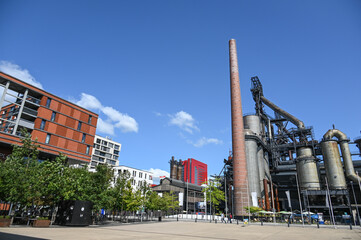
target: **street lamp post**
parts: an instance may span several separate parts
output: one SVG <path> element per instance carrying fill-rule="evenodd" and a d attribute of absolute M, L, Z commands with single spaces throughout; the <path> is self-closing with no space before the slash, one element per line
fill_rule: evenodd
<path fill-rule="evenodd" d="M 186 214 L 188 220 L 188 180 L 186 183 L 187 190 L 186 193 L 186 208 L 187 216 Z"/>
<path fill-rule="evenodd" d="M 298 193 L 299 202 L 301 214 L 302 224 L 304 227 L 304 220 L 303 215 L 302 204 L 300 195 L 300 191 L 298 181 L 298 176 L 296 172 L 296 181 Z"/>
<path fill-rule="evenodd" d="M 227 201 L 227 189 L 226 180 L 226 176 L 224 172 L 224 183 L 225 197 L 225 208 L 226 216 L 228 216 L 228 212 Z"/>

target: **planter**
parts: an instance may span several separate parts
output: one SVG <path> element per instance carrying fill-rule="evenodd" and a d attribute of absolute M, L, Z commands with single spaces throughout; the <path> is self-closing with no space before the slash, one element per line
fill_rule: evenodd
<path fill-rule="evenodd" d="M 11 219 L 7 219 L 1 218 L 0 221 L 0 227 L 9 227 L 11 222 Z"/>
<path fill-rule="evenodd" d="M 33 225 L 33 227 L 48 227 L 50 226 L 50 222 L 52 221 L 48 220 L 34 220 Z"/>

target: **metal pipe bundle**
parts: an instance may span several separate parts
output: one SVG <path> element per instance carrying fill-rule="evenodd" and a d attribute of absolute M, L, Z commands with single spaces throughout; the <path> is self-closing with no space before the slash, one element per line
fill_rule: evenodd
<path fill-rule="evenodd" d="M 348 141 L 349 141 L 347 137 L 344 133 L 339 130 L 335 129 L 329 129 L 323 137 L 323 141 L 321 144 L 325 163 L 326 173 L 329 172 L 329 174 L 335 172 L 333 169 L 337 169 L 337 172 L 342 172 L 337 174 L 338 175 L 333 175 L 327 176 L 330 182 L 334 180 L 334 176 L 339 177 L 337 178 L 342 178 L 343 174 L 341 161 L 339 151 L 337 147 L 337 142 L 331 139 L 334 137 L 336 137 L 340 146 L 341 151 L 345 169 L 346 177 L 352 181 L 357 182 L 361 180 L 361 179 L 355 172 L 352 161 L 351 154 L 349 147 Z"/>

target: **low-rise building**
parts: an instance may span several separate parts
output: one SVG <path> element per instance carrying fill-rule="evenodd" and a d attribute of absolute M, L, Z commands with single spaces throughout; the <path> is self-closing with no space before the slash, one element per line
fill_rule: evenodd
<path fill-rule="evenodd" d="M 115 180 L 120 174 L 128 172 L 130 175 L 132 186 L 135 189 L 140 186 L 145 181 L 148 186 L 151 186 L 153 183 L 153 173 L 150 172 L 145 170 L 142 170 L 126 166 L 121 165 L 121 166 L 114 167 L 114 172 Z"/>
<path fill-rule="evenodd" d="M 202 191 L 203 187 L 198 185 L 179 180 L 166 177 L 167 178 L 161 179 L 161 180 L 159 185 L 153 187 L 152 189 L 158 193 L 162 194 L 165 193 L 171 193 L 175 196 L 177 201 L 179 201 L 179 210 L 185 211 L 189 213 L 203 212 L 204 200 L 204 194 Z"/>

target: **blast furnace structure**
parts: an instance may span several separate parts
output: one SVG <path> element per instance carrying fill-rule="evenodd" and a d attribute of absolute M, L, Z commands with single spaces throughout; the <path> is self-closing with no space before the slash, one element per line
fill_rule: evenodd
<path fill-rule="evenodd" d="M 357 169 L 361 171 L 361 161 L 352 161 L 352 155 L 357 155 L 361 155 L 361 148 L 359 153 L 351 154 L 349 146 L 350 140 L 344 133 L 336 129 L 331 129 L 325 133 L 320 142 L 315 140 L 312 127 L 306 127 L 304 123 L 293 115 L 282 109 L 264 96 L 262 85 L 258 77 L 251 77 L 252 86 L 251 90 L 255 104 L 255 114 L 243 116 L 242 111 L 238 65 L 235 39 L 231 39 L 229 43 L 230 77 L 232 126 L 232 154 L 225 162 L 225 169 L 224 173 L 228 198 L 228 205 L 235 217 L 240 218 L 248 215 L 245 211 L 246 206 L 257 206 L 269 211 L 291 210 L 297 208 L 302 211 L 328 212 L 330 204 L 335 206 L 334 210 L 348 214 L 359 220 L 359 211 L 357 203 L 361 204 L 361 180 L 354 168 L 354 162 Z M 274 118 L 265 112 L 265 105 L 273 111 Z M 360 149 L 361 143 L 360 137 L 351 144 L 356 143 Z M 290 193 L 290 200 L 286 197 L 286 192 Z"/>

